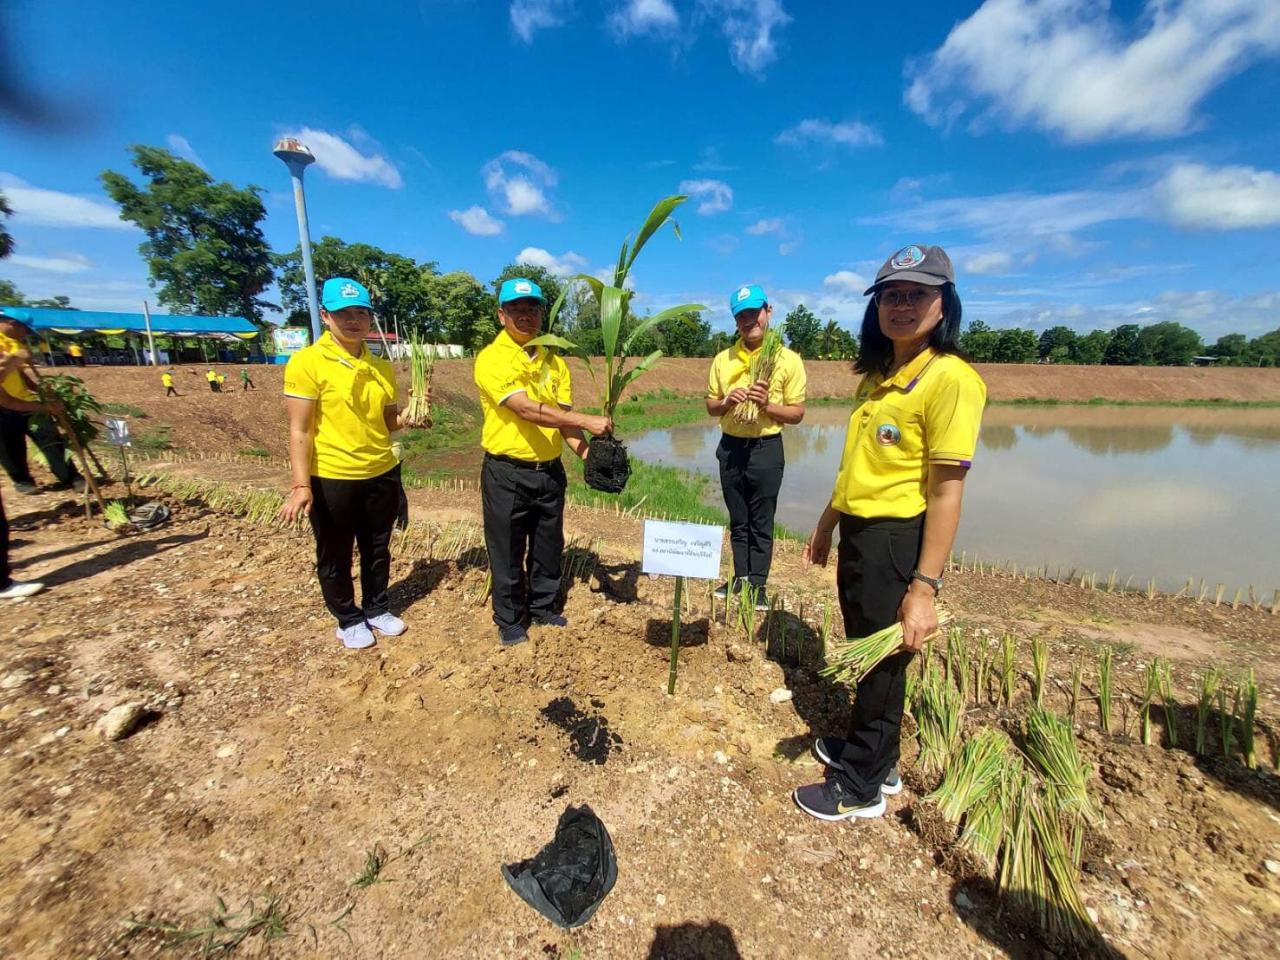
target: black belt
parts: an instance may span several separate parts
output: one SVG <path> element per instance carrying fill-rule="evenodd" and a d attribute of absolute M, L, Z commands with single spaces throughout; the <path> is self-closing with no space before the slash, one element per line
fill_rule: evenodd
<path fill-rule="evenodd" d="M 727 434 L 722 434 L 722 441 L 731 445 L 752 446 L 761 445 L 768 442 L 781 442 L 782 438 L 781 433 L 774 434 L 758 437 L 739 437 L 725 433 Z"/>
<path fill-rule="evenodd" d="M 544 461 L 528 461 L 504 455 L 498 455 L 486 452 L 484 458 L 513 465 L 519 468 L 540 471 L 548 469 L 552 466 L 560 464 L 560 458 Z"/>

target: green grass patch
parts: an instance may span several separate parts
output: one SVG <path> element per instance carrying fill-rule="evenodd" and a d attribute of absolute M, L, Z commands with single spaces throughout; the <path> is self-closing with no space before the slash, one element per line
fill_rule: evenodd
<path fill-rule="evenodd" d="M 243 456 L 259 458 L 268 458 L 272 457 L 271 451 L 261 446 L 254 446 L 239 449 L 239 455 Z"/>
<path fill-rule="evenodd" d="M 174 449 L 174 445 L 171 436 L 171 427 L 166 424 L 157 424 L 152 430 L 142 432 L 131 438 L 132 445 L 135 449 L 146 452 L 161 452 Z"/>
<path fill-rule="evenodd" d="M 469 446 L 479 446 L 482 422 L 479 401 L 467 400 L 456 403 L 432 403 L 432 426 L 428 429 L 403 431 L 398 437 L 404 448 L 406 462 L 430 452 Z"/>
<path fill-rule="evenodd" d="M 605 494 L 588 487 L 584 481 L 581 462 L 571 462 L 572 454 L 567 454 L 565 460 L 568 483 L 567 497 L 570 502 L 608 508 L 616 505 L 625 511 L 635 510 L 637 516 L 658 516 L 677 520 L 724 525 L 729 521 L 723 508 L 714 506 L 714 498 L 719 498 L 719 490 L 707 476 L 674 467 L 646 464 L 632 457 L 632 472 L 626 487 L 619 495 Z"/>
<path fill-rule="evenodd" d="M 102 412 L 117 416 L 128 416 L 137 419 L 143 419 L 147 417 L 146 411 L 132 404 L 114 403 L 102 403 Z"/>

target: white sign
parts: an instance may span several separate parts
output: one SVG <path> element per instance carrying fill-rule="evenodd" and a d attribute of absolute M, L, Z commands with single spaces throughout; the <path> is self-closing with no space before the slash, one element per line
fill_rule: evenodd
<path fill-rule="evenodd" d="M 644 537 L 642 567 L 643 573 L 705 579 L 719 579 L 724 528 L 720 526 L 688 523 L 646 520 L 644 526 Z"/>
<path fill-rule="evenodd" d="M 122 446 L 130 446 L 128 422 L 124 419 L 106 418 L 104 422 L 106 427 L 106 442 L 111 445 Z"/>

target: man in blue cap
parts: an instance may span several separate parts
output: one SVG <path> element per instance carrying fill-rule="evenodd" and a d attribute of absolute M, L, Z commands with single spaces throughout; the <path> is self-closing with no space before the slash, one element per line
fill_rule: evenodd
<path fill-rule="evenodd" d="M 498 296 L 499 335 L 476 358 L 474 373 L 483 411 L 481 491 L 486 544 L 492 576 L 493 617 L 502 645 L 513 645 L 527 640 L 528 624 L 566 626 L 567 620 L 552 608 L 561 587 L 561 559 L 564 547 L 563 516 L 567 479 L 560 458 L 564 442 L 584 460 L 589 449 L 582 430 L 598 435 L 613 431 L 610 418 L 573 412 L 570 373 L 564 359 L 539 345 L 528 345 L 540 334 L 547 306 L 539 284 L 519 276 L 502 282 Z"/>
<path fill-rule="evenodd" d="M 317 572 L 326 606 L 338 622 L 337 636 L 347 648 L 364 648 L 376 643 L 372 630 L 391 637 L 403 633 L 407 625 L 389 610 L 390 540 L 400 501 L 400 465 L 391 447 L 391 432 L 421 425 L 410 421 L 399 408 L 394 370 L 388 361 L 372 355 L 365 344 L 374 318 L 367 288 L 353 279 L 338 277 L 323 283 L 321 315 L 327 329 L 316 342 L 292 355 L 284 373 L 292 485 L 280 515 L 290 522 L 309 517 L 316 540 Z M 362 603 L 356 604 L 352 577 L 353 545 L 359 544 Z"/>
<path fill-rule="evenodd" d="M 719 419 L 723 434 L 716 451 L 724 500 L 730 517 L 730 534 L 734 568 L 732 580 L 718 588 L 715 595 L 725 598 L 745 585 L 754 591 L 757 610 L 769 609 L 766 586 L 771 564 L 775 510 L 785 465 L 782 438 L 783 425 L 799 424 L 804 417 L 807 379 L 800 355 L 781 346 L 768 378 L 752 379 L 752 364 L 759 359 L 773 311 L 761 286 L 750 284 L 737 288 L 730 296 L 730 307 L 740 337 L 732 346 L 716 355 L 711 365 L 706 403 L 707 413 Z M 750 401 L 754 406 L 751 416 L 743 416 L 740 407 Z"/>

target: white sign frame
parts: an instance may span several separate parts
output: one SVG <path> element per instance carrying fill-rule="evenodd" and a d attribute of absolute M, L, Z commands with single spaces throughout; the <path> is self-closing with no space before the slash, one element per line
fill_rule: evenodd
<path fill-rule="evenodd" d="M 109 417 L 103 419 L 106 430 L 105 443 L 120 447 L 127 447 L 131 446 L 128 421 L 122 418 L 113 418 Z"/>
<path fill-rule="evenodd" d="M 713 580 L 719 578 L 723 550 L 724 526 L 646 519 L 644 523 L 643 540 L 642 571 L 647 574 L 674 576 L 695 579 Z"/>

